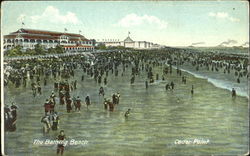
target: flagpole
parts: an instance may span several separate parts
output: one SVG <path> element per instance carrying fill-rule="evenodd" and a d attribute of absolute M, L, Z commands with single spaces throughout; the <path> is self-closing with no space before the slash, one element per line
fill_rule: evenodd
<path fill-rule="evenodd" d="M 23 28 L 25 24 L 24 23 L 22 20 L 22 27 L 20 28 Z"/>

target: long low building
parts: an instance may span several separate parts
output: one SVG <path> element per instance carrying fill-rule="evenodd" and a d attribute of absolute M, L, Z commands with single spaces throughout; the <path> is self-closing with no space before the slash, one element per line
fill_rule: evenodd
<path fill-rule="evenodd" d="M 54 48 L 58 45 L 61 45 L 64 49 L 64 50 L 68 52 L 79 51 L 90 51 L 94 50 L 94 40 L 90 40 L 84 37 L 83 35 L 79 34 L 61 32 L 47 31 L 43 30 L 25 29 L 21 28 L 21 29 L 4 36 L 4 45 L 3 47 L 5 51 L 10 49 L 18 45 L 22 46 L 22 50 L 30 49 L 34 49 L 36 44 L 38 44 L 42 45 L 45 49 Z"/>
<path fill-rule="evenodd" d="M 107 47 L 113 47 L 122 46 L 127 48 L 142 49 L 154 49 L 161 48 L 162 46 L 158 44 L 155 44 L 151 42 L 143 41 L 133 41 L 130 37 L 129 35 L 124 41 L 120 41 L 112 39 L 108 40 L 103 40 L 96 43 L 100 44 L 104 44 Z"/>

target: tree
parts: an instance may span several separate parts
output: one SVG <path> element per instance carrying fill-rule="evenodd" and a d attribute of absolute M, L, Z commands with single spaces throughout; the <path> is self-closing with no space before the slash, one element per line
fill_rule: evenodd
<path fill-rule="evenodd" d="M 64 53 L 64 50 L 62 46 L 61 45 L 57 45 L 55 48 L 55 53 L 59 53 L 57 54 L 61 53 Z"/>
<path fill-rule="evenodd" d="M 26 49 L 26 53 L 25 51 L 24 55 L 36 55 L 36 51 L 33 49 Z"/>
<path fill-rule="evenodd" d="M 102 50 L 106 49 L 106 45 L 104 44 L 100 44 L 95 48 L 101 50 Z"/>
<path fill-rule="evenodd" d="M 41 44 L 36 44 L 35 47 L 35 54 L 37 55 L 41 55 L 45 54 L 45 50 L 43 48 Z"/>
<path fill-rule="evenodd" d="M 22 55 L 22 51 L 20 50 L 22 50 L 22 46 L 19 45 L 7 51 L 6 54 L 8 56 L 21 56 Z"/>
<path fill-rule="evenodd" d="M 53 54 L 56 53 L 56 52 L 55 48 L 49 48 L 48 51 L 49 54 Z"/>

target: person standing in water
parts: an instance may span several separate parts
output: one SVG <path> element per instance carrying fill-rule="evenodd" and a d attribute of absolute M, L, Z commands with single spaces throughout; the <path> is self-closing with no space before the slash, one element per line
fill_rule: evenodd
<path fill-rule="evenodd" d="M 232 90 L 232 97 L 236 97 L 236 91 L 233 87 Z"/>
<path fill-rule="evenodd" d="M 61 154 L 62 155 L 63 155 L 64 149 L 64 144 L 60 143 L 57 145 L 57 156 L 60 152 Z M 66 136 L 65 138 L 64 130 L 61 130 L 60 133 L 57 138 L 59 140 L 57 141 L 63 142 L 64 139 L 65 141 Z"/>
<path fill-rule="evenodd" d="M 88 95 L 85 99 L 85 104 L 86 102 L 87 107 L 87 109 L 90 104 L 90 97 Z"/>
<path fill-rule="evenodd" d="M 131 111 L 130 107 L 125 113 L 125 115 L 123 115 L 127 118 L 130 114 L 130 109 Z"/>
<path fill-rule="evenodd" d="M 191 95 L 195 94 L 194 93 L 194 86 L 192 84 Z"/>
<path fill-rule="evenodd" d="M 78 111 L 80 111 L 81 105 L 81 100 L 79 96 L 77 96 L 75 108 L 75 112 L 78 108 Z"/>
<path fill-rule="evenodd" d="M 173 80 L 170 84 L 172 91 L 174 89 L 174 85 Z"/>

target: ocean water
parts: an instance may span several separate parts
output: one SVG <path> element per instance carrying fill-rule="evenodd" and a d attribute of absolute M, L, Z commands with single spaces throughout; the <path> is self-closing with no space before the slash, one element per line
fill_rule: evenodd
<path fill-rule="evenodd" d="M 240 96 L 233 99 L 230 91 L 217 87 L 205 79 L 198 78 L 188 73 L 183 72 L 187 77 L 187 84 L 181 83 L 181 77 L 177 75 L 175 69 L 171 75 L 165 75 L 166 81 L 159 80 L 145 88 L 146 74 L 143 72 L 137 76 L 133 85 L 130 84 L 131 70 L 129 67 L 125 72 L 123 77 L 120 72 L 117 78 L 109 72 L 108 82 L 107 86 L 97 84 L 92 77 L 85 75 L 85 80 L 81 81 L 82 70 L 77 70 L 74 77 L 69 80 L 78 80 L 77 90 L 72 91 L 70 95 L 75 96 L 79 95 L 82 100 L 89 94 L 92 104 L 88 110 L 84 105 L 80 112 L 67 113 L 65 107 L 57 104 L 56 107 L 60 117 L 59 129 L 64 129 L 67 139 L 84 140 L 89 142 L 85 145 L 73 145 L 65 147 L 65 156 L 103 156 L 107 155 L 124 156 L 137 156 L 188 155 L 241 155 L 247 153 L 249 145 L 248 138 L 249 134 L 248 115 L 248 98 Z M 42 133 L 42 124 L 40 121 L 44 113 L 43 105 L 45 101 L 50 95 L 53 88 L 53 77 L 48 82 L 48 86 L 42 86 L 42 90 L 43 94 L 34 98 L 30 87 L 24 88 L 15 88 L 12 84 L 4 89 L 5 104 L 9 104 L 14 101 L 18 106 L 18 111 L 17 130 L 14 132 L 9 132 L 5 133 L 5 151 L 7 155 L 28 156 L 51 156 L 56 155 L 56 145 L 33 145 L 34 139 L 55 139 L 59 132 L 55 130 L 44 136 Z M 115 107 L 114 113 L 103 109 L 103 97 L 99 97 L 98 90 L 101 85 L 104 87 L 106 97 L 110 98 L 113 93 L 117 92 L 121 93 L 120 104 Z M 183 144 L 185 145 L 176 144 L 176 140 L 194 140 L 192 139 L 209 140 L 208 144 Z M 166 91 L 164 86 L 172 81 L 175 83 L 175 90 Z M 161 78 L 162 66 L 153 68 L 154 74 L 159 73 Z M 125 119 L 124 114 L 128 108 L 132 108 L 129 118 Z M 190 94 L 191 86 L 194 85 L 194 96 Z M 31 86 L 28 82 L 27 86 Z"/>
<path fill-rule="evenodd" d="M 222 69 L 219 70 L 221 71 L 211 71 L 211 68 L 210 71 L 208 71 L 204 68 L 206 67 L 200 68 L 199 67 L 199 71 L 195 70 L 193 66 L 189 64 L 186 64 L 178 67 L 183 71 L 187 72 L 193 75 L 198 78 L 206 79 L 207 81 L 211 83 L 217 87 L 229 90 L 230 92 L 234 87 L 238 95 L 243 96 L 249 98 L 249 92 L 248 79 L 247 77 L 243 77 L 240 79 L 240 83 L 237 83 L 237 77 L 234 76 L 234 72 L 231 71 L 229 74 L 227 73 L 224 74 Z M 176 65 L 175 68 L 177 68 Z"/>
<path fill-rule="evenodd" d="M 231 70 L 231 72 L 229 73 L 224 73 L 223 68 L 219 68 L 218 67 L 219 71 L 211 71 L 211 66 L 210 68 L 209 66 L 210 70 L 207 70 L 205 66 L 201 67 L 200 66 L 198 72 L 195 67 L 191 65 L 191 63 L 186 62 L 182 65 L 179 65 L 178 68 L 195 76 L 195 77 L 205 79 L 217 87 L 229 90 L 231 92 L 232 88 L 236 89 L 237 94 L 241 96 L 247 97 L 249 100 L 249 79 L 245 76 L 241 77 L 240 79 L 240 83 L 237 83 L 237 76 L 233 75 L 235 74 L 235 70 Z M 249 49 L 247 48 L 227 47 L 216 47 L 212 48 L 206 47 L 191 47 L 186 49 L 193 51 L 195 53 L 203 53 L 210 52 L 219 53 L 227 55 L 238 55 L 242 57 L 243 56 L 248 59 L 249 53 Z M 172 66 L 176 69 L 178 67 L 176 66 Z M 248 73 L 249 71 L 250 67 L 249 69 L 248 67 Z"/>

